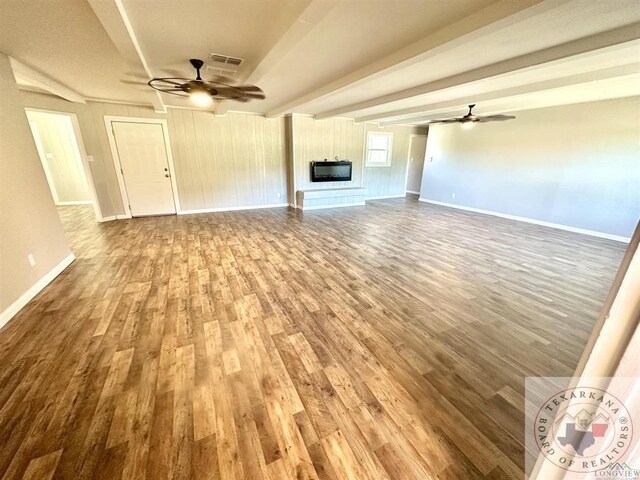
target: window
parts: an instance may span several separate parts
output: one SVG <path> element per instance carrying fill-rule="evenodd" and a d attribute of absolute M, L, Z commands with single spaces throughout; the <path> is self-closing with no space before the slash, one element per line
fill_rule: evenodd
<path fill-rule="evenodd" d="M 393 134 L 384 132 L 367 132 L 367 143 L 366 166 L 371 167 L 386 167 L 391 165 L 391 158 Z"/>

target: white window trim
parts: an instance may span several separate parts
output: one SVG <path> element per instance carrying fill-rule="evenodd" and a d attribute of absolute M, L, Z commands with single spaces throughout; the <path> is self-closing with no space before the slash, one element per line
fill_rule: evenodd
<path fill-rule="evenodd" d="M 366 136 L 365 155 L 365 167 L 390 167 L 391 165 L 392 154 L 393 144 L 393 132 L 368 131 Z M 385 136 L 389 136 L 389 148 L 387 152 L 387 159 L 385 163 L 369 163 L 369 140 L 372 135 Z M 378 151 L 382 149 L 374 149 Z"/>

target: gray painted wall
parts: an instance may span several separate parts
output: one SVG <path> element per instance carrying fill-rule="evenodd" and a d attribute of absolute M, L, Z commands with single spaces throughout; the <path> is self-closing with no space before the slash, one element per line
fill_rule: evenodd
<path fill-rule="evenodd" d="M 515 120 L 476 125 L 467 131 L 458 125 L 433 125 L 429 131 L 427 153 L 421 190 L 421 198 L 512 215 L 620 236 L 630 237 L 640 217 L 640 97 L 627 98 L 517 112 Z"/>
<path fill-rule="evenodd" d="M 2 313 L 60 263 L 71 253 L 67 245 L 62 226 L 55 207 L 36 148 L 25 112 L 18 96 L 18 89 L 7 57 L 0 52 L 0 88 L 2 92 L 0 99 L 0 214 L 0 327 L 3 319 Z M 27 259 L 28 254 L 34 255 L 36 264 L 32 267 Z"/>

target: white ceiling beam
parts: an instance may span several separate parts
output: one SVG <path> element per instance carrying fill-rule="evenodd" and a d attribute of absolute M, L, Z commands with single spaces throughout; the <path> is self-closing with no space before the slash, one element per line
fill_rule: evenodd
<path fill-rule="evenodd" d="M 311 0 L 297 18 L 295 18 L 289 27 L 273 46 L 259 62 L 252 71 L 238 79 L 239 83 L 244 83 L 253 85 L 257 84 L 270 72 L 277 66 L 285 55 L 289 52 L 308 34 L 315 28 L 318 24 L 338 3 L 337 1 L 317 0 Z M 228 101 L 218 105 L 215 113 L 224 114 L 231 106 Z"/>
<path fill-rule="evenodd" d="M 9 57 L 10 64 L 17 84 L 24 86 L 31 87 L 48 92 L 75 103 L 86 103 L 86 99 L 82 95 L 63 84 L 32 68 L 25 65 L 12 57 Z"/>
<path fill-rule="evenodd" d="M 303 38 L 307 36 L 331 10 L 333 10 L 338 3 L 337 1 L 317 0 L 311 0 L 307 6 L 295 20 L 265 56 L 260 61 L 256 67 L 247 75 L 243 82 L 251 84 L 256 84 L 278 65 L 284 56 L 292 50 Z"/>
<path fill-rule="evenodd" d="M 502 0 L 479 11 L 381 59 L 361 68 L 318 89 L 307 93 L 273 108 L 266 116 L 273 117 L 292 112 L 301 105 L 341 92 L 382 75 L 420 62 L 458 46 L 512 25 L 532 16 L 538 15 L 566 3 L 571 0 L 526 0 L 517 2 L 510 0 Z"/>
<path fill-rule="evenodd" d="M 568 86 L 589 81 L 598 81 L 640 73 L 640 63 L 619 66 L 567 76 L 544 81 L 531 83 L 510 88 L 475 94 L 471 97 L 467 95 L 440 102 L 404 109 L 379 113 L 355 118 L 356 122 L 376 121 L 384 125 L 402 124 L 417 118 L 423 117 L 427 114 L 440 113 L 453 109 L 465 109 L 468 103 L 480 103 L 507 97 L 532 93 L 539 91 Z"/>
<path fill-rule="evenodd" d="M 365 101 L 352 104 L 318 114 L 317 119 L 339 116 L 427 94 L 480 80 L 505 74 L 555 61 L 632 41 L 637 39 L 640 23 L 635 23 L 630 25 L 531 53 L 435 81 Z"/>
<path fill-rule="evenodd" d="M 479 115 L 488 115 L 509 113 L 536 108 L 541 108 L 609 99 L 636 96 L 640 94 L 640 73 L 636 72 L 625 75 L 597 80 L 588 80 L 581 83 L 572 83 L 568 85 L 559 85 L 555 87 L 519 94 L 515 90 L 507 96 L 503 95 L 494 100 L 487 100 L 482 106 L 482 112 L 474 112 Z M 421 115 L 394 121 L 380 122 L 380 126 L 404 125 L 423 126 L 431 121 L 454 117 L 459 117 L 467 113 L 467 104 L 461 103 L 454 107 L 447 107 L 435 108 Z M 577 90 L 583 90 L 587 88 L 591 90 L 582 95 L 575 96 L 571 95 Z"/>
<path fill-rule="evenodd" d="M 87 0 L 108 35 L 126 62 L 134 68 L 142 68 L 149 79 L 154 77 L 147 63 L 123 4 L 121 0 L 113 0 L 109 1 L 101 0 Z M 150 89 L 149 93 L 152 95 L 150 101 L 154 109 L 158 113 L 166 113 L 166 108 L 161 95 L 158 91 Z"/>

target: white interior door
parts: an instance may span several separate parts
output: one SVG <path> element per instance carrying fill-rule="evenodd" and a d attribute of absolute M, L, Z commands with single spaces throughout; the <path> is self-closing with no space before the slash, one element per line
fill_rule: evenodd
<path fill-rule="evenodd" d="M 161 124 L 118 121 L 112 121 L 113 132 L 125 186 L 132 216 L 147 216 L 152 215 L 175 214 L 176 210 L 173 194 L 163 129 Z"/>
<path fill-rule="evenodd" d="M 408 167 L 406 191 L 412 193 L 420 193 L 423 170 L 426 150 L 426 136 L 422 135 L 415 135 L 411 137 L 410 144 L 410 150 Z"/>

